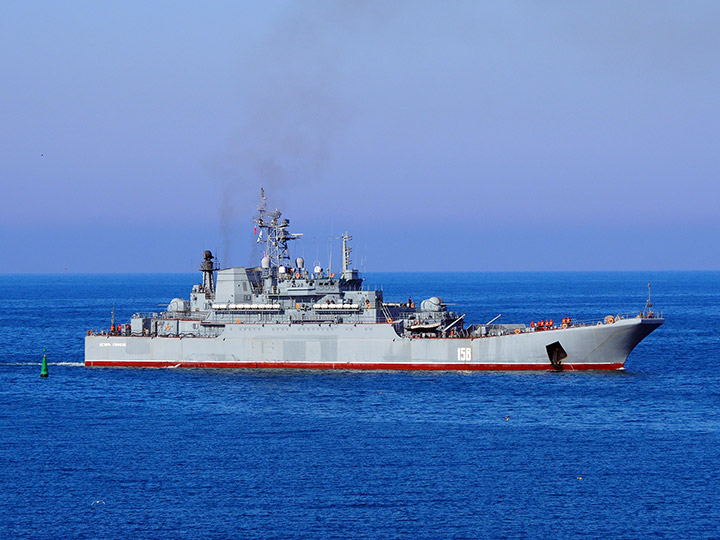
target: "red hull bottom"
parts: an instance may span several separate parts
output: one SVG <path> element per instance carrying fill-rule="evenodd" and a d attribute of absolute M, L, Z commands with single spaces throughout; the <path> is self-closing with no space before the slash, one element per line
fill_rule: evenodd
<path fill-rule="evenodd" d="M 277 369 L 305 369 L 376 370 L 431 370 L 476 371 L 519 371 L 556 370 L 551 364 L 461 364 L 383 363 L 306 363 L 284 362 L 180 362 L 150 361 L 130 361 L 124 362 L 98 360 L 85 362 L 86 367 L 121 367 L 188 368 Z M 616 363 L 596 364 L 563 364 L 561 369 L 570 371 L 585 370 L 617 370 L 623 368 L 624 363 Z"/>

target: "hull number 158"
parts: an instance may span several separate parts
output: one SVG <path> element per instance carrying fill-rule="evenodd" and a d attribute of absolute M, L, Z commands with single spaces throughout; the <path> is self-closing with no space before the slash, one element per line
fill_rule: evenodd
<path fill-rule="evenodd" d="M 458 361 L 464 362 L 471 361 L 472 357 L 471 352 L 471 348 L 458 348 L 457 351 L 457 357 Z"/>

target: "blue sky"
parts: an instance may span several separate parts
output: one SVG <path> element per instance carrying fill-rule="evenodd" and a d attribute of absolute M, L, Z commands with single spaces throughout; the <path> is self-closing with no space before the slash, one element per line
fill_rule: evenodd
<path fill-rule="evenodd" d="M 264 185 L 271 206 L 278 206 L 305 237 L 294 253 L 327 265 L 329 238 L 348 230 L 353 236 L 356 263 L 368 271 L 445 270 L 644 270 L 720 269 L 720 198 L 717 132 L 720 121 L 720 5 L 716 2 L 190 2 L 17 2 L 5 2 L 0 23 L 0 120 L 0 178 L 4 209 L 0 216 L 0 272 L 185 272 L 197 269 L 203 249 L 216 250 L 223 265 L 257 265 L 251 218 Z"/>

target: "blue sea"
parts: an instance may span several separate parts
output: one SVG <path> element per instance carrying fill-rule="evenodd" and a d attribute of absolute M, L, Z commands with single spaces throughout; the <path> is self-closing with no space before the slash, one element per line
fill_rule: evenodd
<path fill-rule="evenodd" d="M 669 538 L 720 538 L 720 272 L 634 272 L 630 273 L 547 273 L 369 274 L 367 285 L 383 286 L 386 300 L 420 300 L 437 294 L 474 322 L 486 322 L 500 314 L 502 322 L 596 318 L 643 309 L 650 281 L 655 309 L 663 312 L 667 322 L 635 349 L 622 372 L 365 372 L 82 368 L 85 330 L 109 327 L 114 304 L 117 321 L 126 322 L 135 311 L 158 311 L 174 297 L 186 296 L 199 275 L 0 275 L 0 538 L 291 539 Z M 47 349 L 49 378 L 39 378 L 43 349 Z"/>

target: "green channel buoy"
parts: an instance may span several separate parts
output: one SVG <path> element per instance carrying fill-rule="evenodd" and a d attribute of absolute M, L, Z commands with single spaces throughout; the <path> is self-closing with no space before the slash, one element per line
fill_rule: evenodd
<path fill-rule="evenodd" d="M 48 371 L 46 353 L 46 349 L 43 350 L 43 355 L 41 373 L 41 377 L 48 377 Z"/>

